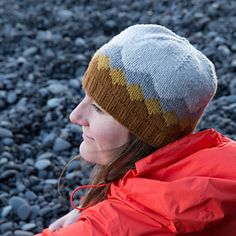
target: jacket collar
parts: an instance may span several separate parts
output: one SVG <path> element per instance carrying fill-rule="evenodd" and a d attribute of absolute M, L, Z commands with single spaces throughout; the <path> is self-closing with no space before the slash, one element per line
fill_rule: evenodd
<path fill-rule="evenodd" d="M 136 162 L 136 175 L 142 175 L 153 170 L 161 168 L 164 166 L 167 166 L 179 161 L 179 160 L 196 152 L 203 149 L 208 148 L 214 147 L 219 145 L 222 143 L 228 142 L 230 139 L 213 129 L 208 129 L 203 131 L 202 131 L 188 135 L 165 146 L 159 149 L 150 155 L 140 161 Z"/>

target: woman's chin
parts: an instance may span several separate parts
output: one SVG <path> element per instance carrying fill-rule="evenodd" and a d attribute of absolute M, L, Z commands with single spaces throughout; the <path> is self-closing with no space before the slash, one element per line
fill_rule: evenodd
<path fill-rule="evenodd" d="M 92 163 L 96 162 L 94 160 L 94 155 L 96 155 L 96 151 L 91 149 L 94 149 L 84 141 L 83 141 L 80 146 L 79 149 L 80 154 L 83 159 L 88 162 Z"/>

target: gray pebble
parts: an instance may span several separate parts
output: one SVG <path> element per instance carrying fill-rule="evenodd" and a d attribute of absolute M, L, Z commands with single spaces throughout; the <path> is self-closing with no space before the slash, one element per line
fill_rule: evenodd
<path fill-rule="evenodd" d="M 31 48 L 27 48 L 23 53 L 23 56 L 26 57 L 31 56 L 35 54 L 36 54 L 38 49 L 35 47 L 29 47 Z"/>
<path fill-rule="evenodd" d="M 51 165 L 51 161 L 46 159 L 43 159 L 39 160 L 35 163 L 35 167 L 39 170 L 43 170 L 50 166 Z"/>
<path fill-rule="evenodd" d="M 54 157 L 56 157 L 54 156 L 56 155 L 51 152 L 45 152 L 47 153 L 43 153 L 39 155 L 37 159 L 39 160 L 44 159 L 50 159 Z"/>
<path fill-rule="evenodd" d="M 57 12 L 57 14 L 58 18 L 62 21 L 66 21 L 70 19 L 73 15 L 73 13 L 71 11 L 64 9 L 60 10 Z"/>
<path fill-rule="evenodd" d="M 19 57 L 18 57 L 16 61 L 17 61 L 18 64 L 26 64 L 27 62 L 26 58 L 25 58 L 21 56 Z"/>
<path fill-rule="evenodd" d="M 219 49 L 222 53 L 222 54 L 226 56 L 230 55 L 230 53 L 231 53 L 229 48 L 225 45 L 221 45 L 218 47 L 218 51 Z"/>
<path fill-rule="evenodd" d="M 9 205 L 15 210 L 16 210 L 20 207 L 18 206 L 24 205 L 28 205 L 28 204 L 26 200 L 22 198 L 17 196 L 14 196 L 10 198 L 9 201 Z"/>
<path fill-rule="evenodd" d="M 14 142 L 12 138 L 5 138 L 2 140 L 2 144 L 6 146 L 10 146 L 14 144 Z"/>
<path fill-rule="evenodd" d="M 39 91 L 38 91 L 40 95 L 44 97 L 48 95 L 49 91 L 48 92 L 48 88 L 43 88 L 45 87 L 41 88 L 40 87 Z"/>
<path fill-rule="evenodd" d="M 28 190 L 27 192 L 26 190 L 25 197 L 29 200 L 36 200 L 37 199 L 37 195 L 33 192 Z"/>
<path fill-rule="evenodd" d="M 4 166 L 2 165 L 8 162 L 8 159 L 4 157 L 3 156 L 0 160 L 0 165 Z"/>
<path fill-rule="evenodd" d="M 12 236 L 12 231 L 6 231 L 8 232 L 4 232 L 2 236 Z"/>
<path fill-rule="evenodd" d="M 46 179 L 45 182 L 45 184 L 56 185 L 58 181 L 57 179 Z"/>
<path fill-rule="evenodd" d="M 78 125 L 72 124 L 68 124 L 67 127 L 68 129 L 77 134 L 80 134 L 81 136 L 82 132 L 82 127 Z"/>
<path fill-rule="evenodd" d="M 57 138 L 56 139 L 53 147 L 53 151 L 58 152 L 62 151 L 67 150 L 71 147 L 71 144 L 65 140 L 59 137 Z"/>
<path fill-rule="evenodd" d="M 26 188 L 24 184 L 20 183 L 19 182 L 16 186 L 16 187 L 19 193 L 20 192 L 24 192 Z"/>
<path fill-rule="evenodd" d="M 84 39 L 79 37 L 79 39 L 78 37 L 75 41 L 75 45 L 79 47 L 83 47 L 87 44 L 86 43 Z"/>
<path fill-rule="evenodd" d="M 8 216 L 12 210 L 12 208 L 9 204 L 8 206 L 5 206 L 2 210 L 1 217 L 4 218 Z"/>
<path fill-rule="evenodd" d="M 0 126 L 0 138 L 9 138 L 13 137 L 13 133 L 9 130 L 5 128 L 1 128 Z"/>
<path fill-rule="evenodd" d="M 13 222 L 8 222 L 0 224 L 0 232 L 5 232 L 12 229 L 13 227 Z"/>
<path fill-rule="evenodd" d="M 234 68 L 236 68 L 236 59 L 234 59 L 233 61 L 232 59 L 231 66 Z"/>
<path fill-rule="evenodd" d="M 52 98 L 47 101 L 47 106 L 50 108 L 54 108 L 58 107 L 61 103 L 62 99 L 60 98 Z"/>
<path fill-rule="evenodd" d="M 56 138 L 56 134 L 52 133 L 51 133 L 47 135 L 46 135 L 43 140 L 44 141 L 42 141 L 44 146 L 49 147 L 51 147 L 53 144 Z"/>
<path fill-rule="evenodd" d="M 39 210 L 39 212 L 40 216 L 44 217 L 45 216 L 50 212 L 51 212 L 51 208 L 47 206 L 44 207 Z"/>
<path fill-rule="evenodd" d="M 37 205 L 33 205 L 31 208 L 31 213 L 30 217 L 31 219 L 35 219 L 39 214 L 40 207 Z"/>
<path fill-rule="evenodd" d="M 74 89 L 78 91 L 81 89 L 81 83 L 79 79 L 73 79 L 69 80 L 69 86 Z"/>
<path fill-rule="evenodd" d="M 22 230 L 28 231 L 33 229 L 37 226 L 33 223 L 30 223 L 26 224 L 22 226 Z"/>
<path fill-rule="evenodd" d="M 47 31 L 38 31 L 37 35 L 37 39 L 41 41 L 52 41 L 53 39 L 53 35 L 51 31 L 49 30 L 45 30 Z"/>
<path fill-rule="evenodd" d="M 228 95 L 230 96 L 225 96 L 225 98 L 228 102 L 232 103 L 236 102 L 236 95 Z"/>
<path fill-rule="evenodd" d="M 9 94 L 8 92 L 7 98 L 8 99 L 6 99 L 9 104 L 14 104 L 16 102 L 17 98 L 17 96 L 15 92 L 10 92 Z"/>
<path fill-rule="evenodd" d="M 10 178 L 15 177 L 18 172 L 18 171 L 10 169 L 11 170 L 7 170 L 3 172 L 0 176 L 0 181 L 2 181 Z"/>
<path fill-rule="evenodd" d="M 5 101 L 1 98 L 0 99 L 0 110 L 3 110 L 4 109 L 6 105 Z M 0 87 L 0 89 L 1 89 L 1 88 Z"/>
<path fill-rule="evenodd" d="M 34 234 L 33 233 L 22 230 L 15 230 L 14 232 L 14 236 L 33 236 Z"/>
<path fill-rule="evenodd" d="M 233 79 L 230 83 L 229 88 L 230 92 L 232 95 L 236 95 L 236 79 Z"/>
<path fill-rule="evenodd" d="M 61 94 L 65 93 L 68 89 L 68 87 L 62 84 L 57 83 L 53 83 L 55 84 L 52 84 L 48 86 L 48 90 L 52 92 L 54 94 Z"/>
<path fill-rule="evenodd" d="M 21 205 L 17 208 L 16 213 L 19 218 L 19 219 L 23 220 L 27 220 L 29 217 L 31 212 L 31 208 L 28 204 L 25 204 Z"/>
<path fill-rule="evenodd" d="M 75 171 L 73 170 L 78 170 L 81 165 L 81 162 L 78 160 L 79 161 L 75 160 L 73 161 L 72 161 L 68 167 L 68 172 Z"/>

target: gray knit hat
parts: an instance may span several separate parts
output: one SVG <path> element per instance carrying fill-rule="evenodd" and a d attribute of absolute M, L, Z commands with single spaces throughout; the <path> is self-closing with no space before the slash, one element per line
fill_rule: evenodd
<path fill-rule="evenodd" d="M 209 59 L 194 47 L 184 38 L 177 35 L 168 29 L 158 25 L 134 25 L 123 31 L 102 47 L 95 53 L 84 76 L 83 85 L 86 91 L 96 102 L 100 106 L 119 122 L 144 141 L 156 147 L 160 147 L 193 132 L 205 108 L 216 92 L 217 82 L 214 66 Z"/>

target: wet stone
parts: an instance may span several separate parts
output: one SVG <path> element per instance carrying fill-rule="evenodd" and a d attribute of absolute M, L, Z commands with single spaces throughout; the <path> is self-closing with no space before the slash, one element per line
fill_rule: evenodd
<path fill-rule="evenodd" d="M 13 225 L 13 223 L 11 222 L 8 222 L 0 224 L 0 232 L 5 232 L 12 229 Z"/>
<path fill-rule="evenodd" d="M 56 138 L 53 148 L 54 151 L 56 152 L 65 151 L 63 150 L 68 150 L 71 146 L 71 144 L 65 140 L 59 137 L 57 138 Z"/>
<path fill-rule="evenodd" d="M 21 205 L 17 208 L 16 213 L 19 218 L 19 219 L 23 220 L 27 220 L 29 217 L 31 212 L 31 208 L 28 204 L 25 204 Z"/>
<path fill-rule="evenodd" d="M 33 219 L 35 219 L 39 214 L 40 207 L 37 205 L 33 205 L 31 208 L 31 214 L 30 218 Z"/>
<path fill-rule="evenodd" d="M 35 167 L 39 170 L 43 170 L 47 168 L 51 165 L 51 161 L 46 159 L 40 159 L 42 160 L 38 160 L 35 164 Z"/>
<path fill-rule="evenodd" d="M 35 228 L 37 226 L 33 223 L 29 223 L 27 224 L 26 224 L 22 226 L 22 230 L 27 231 L 29 231 Z"/>
<path fill-rule="evenodd" d="M 29 200 L 36 200 L 37 199 L 37 195 L 33 192 L 32 191 L 28 191 L 25 193 L 25 197 Z"/>
<path fill-rule="evenodd" d="M 34 234 L 33 233 L 22 230 L 15 230 L 14 232 L 14 236 L 33 236 Z"/>
<path fill-rule="evenodd" d="M 8 216 L 12 211 L 12 207 L 10 206 L 5 206 L 2 210 L 1 217 L 4 218 Z"/>
<path fill-rule="evenodd" d="M 13 137 L 13 133 L 9 130 L 5 128 L 1 128 L 0 126 L 0 138 L 9 138 Z"/>
<path fill-rule="evenodd" d="M 39 212 L 40 216 L 44 217 L 45 216 L 50 212 L 51 212 L 51 208 L 47 206 L 44 207 L 39 210 Z"/>
<path fill-rule="evenodd" d="M 28 204 L 26 200 L 22 198 L 17 196 L 14 196 L 10 198 L 9 201 L 9 205 L 15 210 L 16 210 L 20 207 L 18 206 L 24 205 L 28 205 Z"/>

